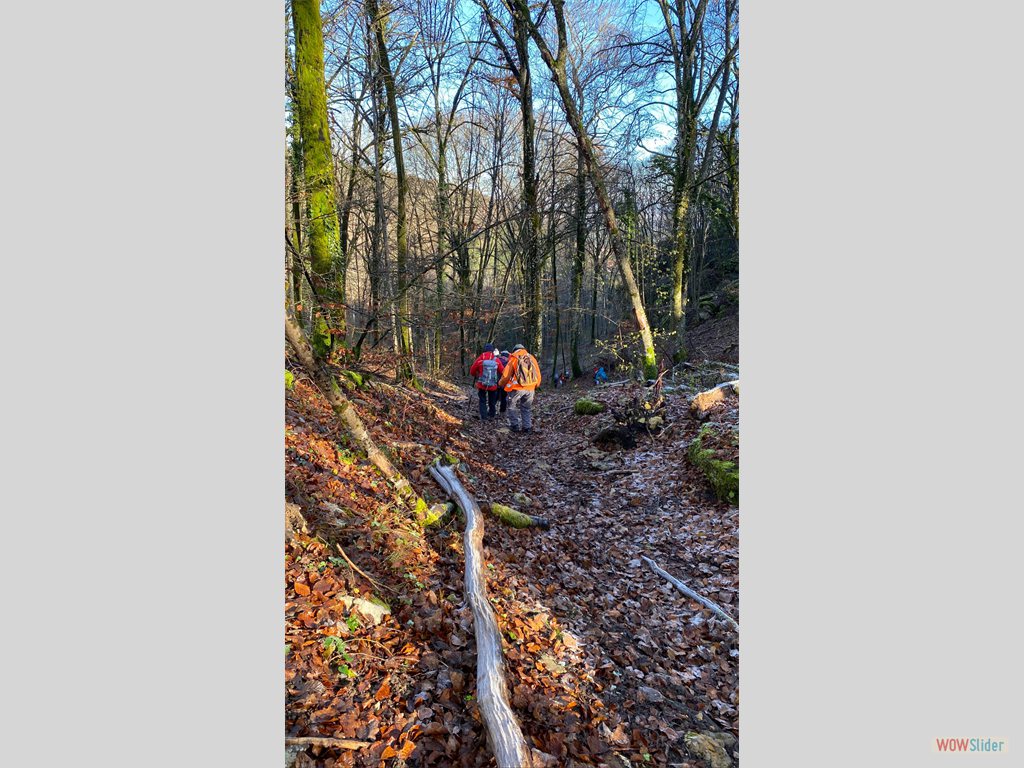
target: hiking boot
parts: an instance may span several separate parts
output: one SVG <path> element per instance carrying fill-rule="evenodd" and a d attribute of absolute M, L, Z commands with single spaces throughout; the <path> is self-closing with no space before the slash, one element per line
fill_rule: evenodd
<path fill-rule="evenodd" d="M 522 432 L 521 428 L 517 425 L 512 425 L 509 429 L 513 432 Z"/>

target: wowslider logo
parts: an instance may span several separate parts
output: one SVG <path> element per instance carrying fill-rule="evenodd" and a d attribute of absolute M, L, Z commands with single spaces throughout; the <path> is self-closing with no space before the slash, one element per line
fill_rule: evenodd
<path fill-rule="evenodd" d="M 1001 739 L 987 738 L 935 738 L 934 743 L 935 751 L 942 753 L 1004 753 L 1008 751 L 1006 741 Z"/>

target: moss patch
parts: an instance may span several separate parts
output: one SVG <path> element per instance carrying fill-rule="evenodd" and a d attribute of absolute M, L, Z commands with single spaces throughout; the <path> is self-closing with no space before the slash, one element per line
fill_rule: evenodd
<path fill-rule="evenodd" d="M 588 398 L 582 398 L 577 400 L 574 406 L 574 412 L 579 415 L 593 415 L 601 413 L 605 410 L 604 404 L 595 401 Z"/>
<path fill-rule="evenodd" d="M 739 491 L 739 470 L 737 464 L 731 461 L 725 461 L 715 458 L 715 454 L 709 449 L 702 447 L 703 440 L 708 434 L 709 427 L 705 426 L 690 444 L 687 450 L 687 457 L 692 464 L 704 472 L 719 499 L 734 505 L 738 505 Z"/>
<path fill-rule="evenodd" d="M 286 370 L 284 376 L 285 374 L 285 384 L 286 390 L 292 390 L 294 386 L 295 381 L 294 376 L 290 371 Z"/>
<path fill-rule="evenodd" d="M 504 523 L 515 528 L 525 528 L 530 527 L 533 522 L 531 517 L 510 507 L 497 503 L 490 503 L 490 511 Z"/>

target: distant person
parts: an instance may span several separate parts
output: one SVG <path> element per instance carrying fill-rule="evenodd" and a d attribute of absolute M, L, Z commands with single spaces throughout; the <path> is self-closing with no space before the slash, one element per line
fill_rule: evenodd
<path fill-rule="evenodd" d="M 594 374 L 594 382 L 596 386 L 596 384 L 607 383 L 608 377 L 604 367 L 600 366 L 595 369 Z"/>
<path fill-rule="evenodd" d="M 508 392 L 502 387 L 498 387 L 498 394 L 499 414 L 506 414 L 508 403 Z M 503 366 L 507 366 L 510 358 L 511 352 L 507 349 L 497 353 L 500 360 Z"/>
<path fill-rule="evenodd" d="M 529 433 L 532 429 L 532 409 L 535 388 L 541 383 L 541 374 L 540 367 L 535 357 L 528 352 L 522 344 L 517 344 L 514 348 L 498 384 L 502 388 L 508 392 L 508 418 L 511 431 Z"/>
<path fill-rule="evenodd" d="M 480 420 L 494 419 L 496 415 L 496 405 L 498 398 L 498 382 L 505 368 L 500 358 L 495 355 L 495 349 L 493 344 L 485 344 L 484 350 L 471 366 L 470 373 L 475 378 L 475 385 L 478 391 Z"/>

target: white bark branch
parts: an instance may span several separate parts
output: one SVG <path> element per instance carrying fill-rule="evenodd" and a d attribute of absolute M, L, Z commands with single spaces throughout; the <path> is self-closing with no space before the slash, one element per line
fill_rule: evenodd
<path fill-rule="evenodd" d="M 510 706 L 508 689 L 504 674 L 504 660 L 501 636 L 494 613 L 487 598 L 483 564 L 482 544 L 484 532 L 482 513 L 477 502 L 462 486 L 451 466 L 430 465 L 429 471 L 438 483 L 463 510 L 467 522 L 464 535 L 466 597 L 472 611 L 477 649 L 477 698 L 493 753 L 499 768 L 531 768 L 534 763 L 521 727 Z"/>
<path fill-rule="evenodd" d="M 641 556 L 653 572 L 667 580 L 680 591 L 685 595 L 695 600 L 709 609 L 729 623 L 736 629 L 739 629 L 738 623 L 727 613 L 722 608 L 712 601 L 702 596 L 662 569 L 651 559 L 645 556 Z"/>

